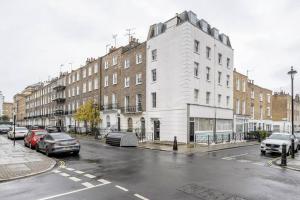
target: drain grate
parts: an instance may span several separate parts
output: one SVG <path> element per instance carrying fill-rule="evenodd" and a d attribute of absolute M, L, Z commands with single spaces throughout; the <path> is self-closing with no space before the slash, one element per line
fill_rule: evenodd
<path fill-rule="evenodd" d="M 247 200 L 243 198 L 242 198 L 238 196 L 222 192 L 215 189 L 212 189 L 197 185 L 198 184 L 188 184 L 176 189 L 178 190 L 198 198 L 202 200 Z"/>

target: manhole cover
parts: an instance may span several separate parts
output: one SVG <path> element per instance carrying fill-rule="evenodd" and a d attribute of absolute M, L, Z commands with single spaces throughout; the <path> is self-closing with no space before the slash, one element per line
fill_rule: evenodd
<path fill-rule="evenodd" d="M 212 189 L 197 185 L 198 184 L 188 184 L 179 188 L 178 189 L 178 190 L 198 198 L 202 200 L 247 200 L 238 196 L 222 192 L 215 189 Z"/>

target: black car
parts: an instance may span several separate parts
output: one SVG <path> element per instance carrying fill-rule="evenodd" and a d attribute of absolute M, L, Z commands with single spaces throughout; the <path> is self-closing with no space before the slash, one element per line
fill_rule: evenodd
<path fill-rule="evenodd" d="M 2 133 L 6 134 L 10 131 L 10 127 L 9 126 L 4 124 L 0 124 L 0 133 Z"/>
<path fill-rule="evenodd" d="M 79 141 L 69 135 L 65 133 L 49 133 L 44 136 L 45 137 L 40 138 L 39 142 L 37 143 L 36 150 L 42 152 L 43 152 L 48 156 L 55 154 L 68 153 L 72 153 L 76 155 L 80 152 L 80 145 Z"/>

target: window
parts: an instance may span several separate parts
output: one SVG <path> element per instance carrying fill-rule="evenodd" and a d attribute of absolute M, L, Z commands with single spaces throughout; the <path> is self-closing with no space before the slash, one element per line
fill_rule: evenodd
<path fill-rule="evenodd" d="M 255 116 L 255 112 L 254 105 L 251 105 L 251 114 L 253 120 Z"/>
<path fill-rule="evenodd" d="M 78 70 L 77 75 L 77 81 L 81 80 L 80 79 L 80 72 Z"/>
<path fill-rule="evenodd" d="M 227 75 L 226 86 L 229 87 L 230 87 L 230 75 Z"/>
<path fill-rule="evenodd" d="M 194 76 L 197 77 L 199 76 L 199 63 L 195 62 L 194 63 Z"/>
<path fill-rule="evenodd" d="M 94 66 L 94 73 L 98 73 L 98 63 L 95 63 Z"/>
<path fill-rule="evenodd" d="M 271 101 L 271 95 L 269 94 L 267 94 L 267 102 L 270 103 Z"/>
<path fill-rule="evenodd" d="M 76 89 L 77 89 L 77 95 L 81 94 L 80 93 L 80 89 L 78 85 Z"/>
<path fill-rule="evenodd" d="M 112 64 L 113 66 L 117 64 L 117 56 L 113 56 L 112 60 Z"/>
<path fill-rule="evenodd" d="M 218 72 L 218 84 L 221 85 L 221 82 L 222 72 Z"/>
<path fill-rule="evenodd" d="M 136 55 L 136 64 L 138 64 L 142 63 L 142 55 L 143 54 L 139 53 L 137 54 Z"/>
<path fill-rule="evenodd" d="M 156 108 L 156 92 L 152 92 L 154 93 L 151 93 L 152 99 L 152 108 Z"/>
<path fill-rule="evenodd" d="M 211 48 L 210 47 L 206 47 L 206 56 L 209 60 L 210 58 L 210 54 Z"/>
<path fill-rule="evenodd" d="M 106 117 L 106 123 L 108 129 L 110 126 L 110 116 L 108 114 Z"/>
<path fill-rule="evenodd" d="M 260 99 L 261 103 L 263 100 L 263 95 L 264 94 L 260 93 Z"/>
<path fill-rule="evenodd" d="M 236 90 L 238 90 L 239 92 L 240 88 L 240 83 L 239 79 L 236 79 Z"/>
<path fill-rule="evenodd" d="M 227 96 L 226 99 L 226 106 L 229 107 L 230 101 L 230 96 Z"/>
<path fill-rule="evenodd" d="M 156 69 L 153 69 L 151 70 L 152 74 L 152 80 L 154 83 L 157 79 Z"/>
<path fill-rule="evenodd" d="M 251 99 L 254 99 L 255 98 L 254 89 L 252 89 L 251 92 Z"/>
<path fill-rule="evenodd" d="M 107 106 L 108 104 L 108 96 L 106 95 L 104 95 L 104 105 Z"/>
<path fill-rule="evenodd" d="M 72 96 L 75 96 L 75 87 L 73 87 L 72 90 Z"/>
<path fill-rule="evenodd" d="M 136 110 L 140 112 L 141 110 L 142 112 L 142 94 L 137 94 L 136 97 Z"/>
<path fill-rule="evenodd" d="M 206 104 L 210 104 L 210 92 L 206 92 Z"/>
<path fill-rule="evenodd" d="M 92 91 L 92 81 L 90 79 L 88 86 L 88 90 L 89 92 Z"/>
<path fill-rule="evenodd" d="M 130 60 L 128 58 L 124 60 L 124 68 L 129 68 L 130 66 Z"/>
<path fill-rule="evenodd" d="M 115 93 L 112 93 L 112 106 L 114 110 L 116 107 L 116 97 Z"/>
<path fill-rule="evenodd" d="M 261 105 L 260 108 L 260 119 L 263 119 L 263 110 Z"/>
<path fill-rule="evenodd" d="M 209 81 L 210 81 L 210 68 L 208 67 L 206 67 L 206 80 Z"/>
<path fill-rule="evenodd" d="M 152 57 L 152 61 L 156 61 L 157 59 L 157 49 L 154 49 L 154 51 L 153 49 L 151 53 Z"/>
<path fill-rule="evenodd" d="M 138 73 L 140 74 L 136 74 L 136 85 L 142 84 L 142 73 Z"/>
<path fill-rule="evenodd" d="M 128 112 L 129 104 L 129 99 L 130 101 L 129 96 L 125 96 L 124 103 L 126 112 L 127 110 Z"/>
<path fill-rule="evenodd" d="M 107 59 L 104 63 L 104 69 L 108 69 L 108 62 Z"/>
<path fill-rule="evenodd" d="M 270 107 L 267 107 L 267 115 L 269 118 L 271 114 Z"/>
<path fill-rule="evenodd" d="M 92 74 L 92 67 L 89 67 L 88 70 L 88 76 L 91 76 Z"/>
<path fill-rule="evenodd" d="M 72 77 L 73 80 L 71 81 L 74 82 L 76 81 L 76 73 L 74 73 Z"/>
<path fill-rule="evenodd" d="M 94 81 L 94 88 L 95 90 L 98 89 L 98 78 L 95 78 Z"/>
<path fill-rule="evenodd" d="M 227 68 L 230 68 L 230 58 L 227 58 L 227 60 L 226 64 Z"/>
<path fill-rule="evenodd" d="M 246 102 L 247 101 L 243 100 L 242 105 L 242 114 L 245 115 L 246 113 Z"/>
<path fill-rule="evenodd" d="M 236 114 L 240 114 L 240 101 L 238 98 L 236 101 Z"/>
<path fill-rule="evenodd" d="M 222 96 L 221 94 L 218 94 L 218 106 L 221 106 L 221 102 Z"/>
<path fill-rule="evenodd" d="M 86 76 L 86 70 L 84 69 L 83 68 L 82 73 L 83 78 L 87 77 Z"/>
<path fill-rule="evenodd" d="M 199 90 L 198 89 L 194 89 L 194 102 L 197 103 L 198 103 L 199 94 Z"/>
<path fill-rule="evenodd" d="M 117 73 L 114 73 L 113 76 L 113 85 L 117 84 Z"/>
<path fill-rule="evenodd" d="M 199 53 L 199 41 L 195 40 L 194 41 L 194 51 L 195 53 Z"/>
<path fill-rule="evenodd" d="M 83 84 L 83 93 L 86 93 L 86 85 L 88 84 L 84 83 Z"/>
<path fill-rule="evenodd" d="M 243 84 L 243 92 L 246 92 L 246 81 L 244 79 Z"/>
<path fill-rule="evenodd" d="M 108 78 L 110 77 L 106 76 L 104 78 L 104 87 L 107 87 L 108 85 Z"/>
<path fill-rule="evenodd" d="M 124 83 L 125 87 L 129 87 L 130 85 L 130 77 L 125 77 Z"/>
<path fill-rule="evenodd" d="M 222 54 L 220 53 L 218 53 L 218 61 L 219 65 L 222 65 Z"/>

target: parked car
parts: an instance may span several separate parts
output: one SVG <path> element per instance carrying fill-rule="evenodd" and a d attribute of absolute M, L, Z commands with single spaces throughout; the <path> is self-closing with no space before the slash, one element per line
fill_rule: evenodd
<path fill-rule="evenodd" d="M 2 133 L 6 134 L 10 131 L 10 127 L 8 125 L 4 124 L 0 124 L 0 133 Z"/>
<path fill-rule="evenodd" d="M 56 126 L 47 126 L 46 129 L 48 133 L 56 133 L 61 132 L 61 128 Z"/>
<path fill-rule="evenodd" d="M 27 135 L 25 136 L 24 141 L 24 146 L 31 148 L 31 149 L 36 148 L 37 143 L 40 139 L 42 137 L 48 133 L 46 130 L 42 129 L 37 129 L 39 130 L 33 130 L 29 131 Z"/>
<path fill-rule="evenodd" d="M 29 132 L 27 128 L 25 127 L 15 127 L 15 137 L 16 139 L 20 138 L 24 138 L 27 133 Z M 14 127 L 13 129 L 9 131 L 7 135 L 8 139 L 13 139 L 14 137 Z"/>
<path fill-rule="evenodd" d="M 282 145 L 285 144 L 286 144 L 287 148 L 287 154 L 288 156 L 291 152 L 291 139 L 294 137 L 290 134 L 286 133 L 273 133 L 271 136 L 261 142 L 261 152 L 262 154 L 269 153 L 282 153 Z M 294 140 L 294 150 L 297 152 L 299 148 L 299 141 L 296 137 Z"/>
<path fill-rule="evenodd" d="M 80 152 L 80 145 L 79 141 L 69 135 L 65 133 L 49 133 L 42 137 L 41 137 L 37 144 L 36 149 L 38 151 L 43 152 L 48 156 L 52 155 L 53 154 L 70 153 L 77 154 Z"/>
<path fill-rule="evenodd" d="M 132 133 L 120 132 L 110 132 L 112 133 L 108 133 L 106 137 L 106 144 L 113 145 L 111 146 L 128 147 L 134 147 L 138 146 L 138 139 L 136 135 L 137 134 Z"/>

